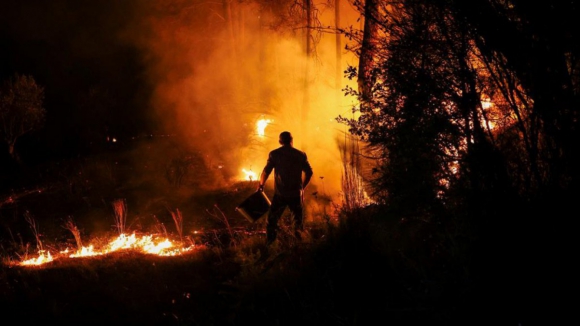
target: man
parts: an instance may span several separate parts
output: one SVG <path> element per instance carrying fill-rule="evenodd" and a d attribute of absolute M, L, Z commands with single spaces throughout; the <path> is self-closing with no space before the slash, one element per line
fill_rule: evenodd
<path fill-rule="evenodd" d="M 274 194 L 267 220 L 267 243 L 270 244 L 277 238 L 278 221 L 287 207 L 293 215 L 295 235 L 299 238 L 304 227 L 303 222 L 303 191 L 309 183 L 313 175 L 313 171 L 307 157 L 306 153 L 293 147 L 293 138 L 290 132 L 284 131 L 279 136 L 279 144 L 282 146 L 272 151 L 269 154 L 266 165 L 260 175 L 258 191 L 262 191 L 266 181 L 274 169 Z"/>

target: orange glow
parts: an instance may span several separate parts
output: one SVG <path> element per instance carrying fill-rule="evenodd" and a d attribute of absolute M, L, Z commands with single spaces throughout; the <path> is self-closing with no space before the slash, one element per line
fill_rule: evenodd
<path fill-rule="evenodd" d="M 122 234 L 118 237 L 110 241 L 109 244 L 100 250 L 95 250 L 94 245 L 90 245 L 87 247 L 83 247 L 71 254 L 68 248 L 58 253 L 55 258 L 47 251 L 43 250 L 39 251 L 38 257 L 25 260 L 18 264 L 23 266 L 41 265 L 52 261 L 59 258 L 72 258 L 96 256 L 107 254 L 122 250 L 136 250 L 143 253 L 152 254 L 160 256 L 176 256 L 193 250 L 196 246 L 182 247 L 175 244 L 166 238 L 156 237 L 152 235 L 148 235 L 138 236 L 134 233 L 130 235 Z"/>
<path fill-rule="evenodd" d="M 312 29 L 312 37 L 317 39 L 316 48 L 310 53 L 305 53 L 304 38 L 291 31 L 263 28 L 277 19 L 270 10 L 255 16 L 255 3 L 237 3 L 234 10 L 245 18 L 238 21 L 240 29 L 235 28 L 232 34 L 228 28 L 220 29 L 212 38 L 207 38 L 207 22 L 199 18 L 189 2 L 168 0 L 161 5 L 156 2 L 145 2 L 141 4 L 148 15 L 131 27 L 123 36 L 127 41 L 132 42 L 150 59 L 146 68 L 152 90 L 149 104 L 159 115 L 164 130 L 170 130 L 179 137 L 181 146 L 202 153 L 210 166 L 215 166 L 215 162 L 234 162 L 223 166 L 224 174 L 236 180 L 257 180 L 257 176 L 247 176 L 241 169 L 265 164 L 269 151 L 278 147 L 278 135 L 283 131 L 292 131 L 295 147 L 306 152 L 317 176 L 325 176 L 324 193 L 335 201 L 341 197 L 341 175 L 340 152 L 337 142 L 347 128 L 335 120 L 338 115 L 349 115 L 357 101 L 354 96 L 345 96 L 343 89 L 347 86 L 357 89 L 356 80 L 351 80 L 343 74 L 348 65 L 358 66 L 356 53 L 344 49 L 355 41 L 343 35 L 338 45 L 336 34 Z M 345 29 L 360 22 L 360 13 L 347 2 L 341 2 L 339 27 Z M 322 26 L 333 26 L 336 22 L 335 11 L 322 9 L 316 16 Z M 322 187 L 316 177 L 309 188 L 313 192 Z M 195 8 L 213 13 L 214 8 L 201 4 Z M 215 178 L 216 187 L 222 179 Z M 196 45 L 205 43 L 208 49 Z M 224 185 L 233 180 L 224 180 Z"/>

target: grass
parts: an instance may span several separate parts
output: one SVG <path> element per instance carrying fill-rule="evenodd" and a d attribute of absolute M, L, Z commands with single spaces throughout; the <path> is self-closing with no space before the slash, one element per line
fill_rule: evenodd
<path fill-rule="evenodd" d="M 265 218 L 252 224 L 235 212 L 235 205 L 255 190 L 255 186 L 247 183 L 233 184 L 220 188 L 203 188 L 200 180 L 209 179 L 212 172 L 195 167 L 199 177 L 193 181 L 191 173 L 183 173 L 177 184 L 163 172 L 167 162 L 141 159 L 135 163 L 125 156 L 115 156 L 51 166 L 35 189 L 45 189 L 41 192 L 20 191 L 9 201 L 2 195 L 0 251 L 4 264 L 0 265 L 0 310 L 23 323 L 73 325 L 83 324 L 110 325 L 373 325 L 476 325 L 501 324 L 518 325 L 517 309 L 510 309 L 505 301 L 487 296 L 492 290 L 479 289 L 492 281 L 478 283 L 470 239 L 458 225 L 425 222 L 421 217 L 401 218 L 378 206 L 350 206 L 348 212 L 337 209 L 320 194 L 310 199 L 307 205 L 318 205 L 306 222 L 306 231 L 299 242 L 290 231 L 288 215 L 282 216 L 278 240 L 269 249 L 265 245 Z M 162 257 L 124 250 L 98 257 L 59 259 L 45 265 L 25 267 L 14 265 L 19 259 L 36 252 L 39 247 L 52 250 L 91 244 L 104 244 L 122 230 L 156 233 L 175 237 L 179 242 L 201 245 L 199 249 L 180 256 Z M 172 155 L 154 155 L 171 161 Z"/>
<path fill-rule="evenodd" d="M 266 249 L 263 233 L 233 232 L 237 241 L 229 241 L 230 231 L 224 230 L 224 234 L 206 238 L 208 246 L 182 256 L 160 257 L 127 250 L 100 257 L 58 260 L 39 267 L 14 267 L 2 269 L 0 291 L 0 307 L 18 316 L 20 322 L 39 323 L 86 324 L 243 325 L 370 325 L 380 318 L 392 325 L 436 324 L 441 325 L 477 324 L 472 322 L 464 323 L 472 309 L 466 301 L 470 287 L 468 277 L 452 266 L 462 261 L 453 261 L 443 252 L 436 256 L 429 252 L 433 244 L 421 241 L 411 242 L 404 240 L 413 237 L 420 239 L 432 231 L 418 224 L 410 225 L 393 220 L 387 223 L 378 208 L 367 208 L 357 219 L 330 229 L 324 220 L 310 223 L 301 242 L 292 237 L 292 232 L 282 232 L 273 246 Z"/>

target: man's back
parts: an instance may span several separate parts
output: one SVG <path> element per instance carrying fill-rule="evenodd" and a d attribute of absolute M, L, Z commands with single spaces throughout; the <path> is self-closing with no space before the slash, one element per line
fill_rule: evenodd
<path fill-rule="evenodd" d="M 300 196 L 303 184 L 302 173 L 303 171 L 308 179 L 312 176 L 313 172 L 310 164 L 305 153 L 289 145 L 284 145 L 270 152 L 265 170 L 269 174 L 274 168 L 275 186 L 275 190 L 276 194 L 284 196 Z"/>
<path fill-rule="evenodd" d="M 308 161 L 307 156 L 303 151 L 293 148 L 293 138 L 290 132 L 284 130 L 279 137 L 279 142 L 282 146 L 270 152 L 268 158 L 266 165 L 260 175 L 260 179 L 258 191 L 263 191 L 264 184 L 273 170 L 275 170 L 275 193 L 273 197 L 268 216 L 267 231 L 267 243 L 270 244 L 276 239 L 277 235 L 278 221 L 286 208 L 289 208 L 293 216 L 295 231 L 295 236 L 299 239 L 304 228 L 303 209 L 303 190 L 309 183 L 313 174 L 313 171 Z"/>

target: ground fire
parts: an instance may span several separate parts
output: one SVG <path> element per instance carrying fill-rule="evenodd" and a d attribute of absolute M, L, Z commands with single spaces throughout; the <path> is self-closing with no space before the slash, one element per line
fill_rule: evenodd
<path fill-rule="evenodd" d="M 36 266 L 51 262 L 56 259 L 86 257 L 104 255 L 123 250 L 134 250 L 139 252 L 161 256 L 175 256 L 189 252 L 200 247 L 195 245 L 186 246 L 173 242 L 167 238 L 159 237 L 152 235 L 137 235 L 134 233 L 130 235 L 122 234 L 113 239 L 103 248 L 99 249 L 95 249 L 94 245 L 83 247 L 75 251 L 68 248 L 52 255 L 49 250 L 40 250 L 37 257 L 24 260 L 18 263 L 18 265 L 25 266 Z"/>
<path fill-rule="evenodd" d="M 95 245 L 83 246 L 76 250 L 70 248 L 60 251 L 51 252 L 47 250 L 39 250 L 36 257 L 23 260 L 16 264 L 23 266 L 37 266 L 52 262 L 57 259 L 87 257 L 104 255 L 123 250 L 132 250 L 148 254 L 163 256 L 174 256 L 183 254 L 202 247 L 194 245 L 185 246 L 180 243 L 173 242 L 167 238 L 154 235 L 137 235 L 136 233 L 128 234 L 124 232 L 124 228 L 119 226 L 124 226 L 126 217 L 126 209 L 124 201 L 115 201 L 113 205 L 116 215 L 116 222 L 120 235 L 112 240 L 100 249 L 96 249 Z M 273 120 L 261 118 L 256 123 L 256 132 L 258 136 L 265 137 L 265 129 Z M 243 180 L 252 181 L 257 180 L 257 173 L 249 169 L 242 168 L 243 174 Z"/>

